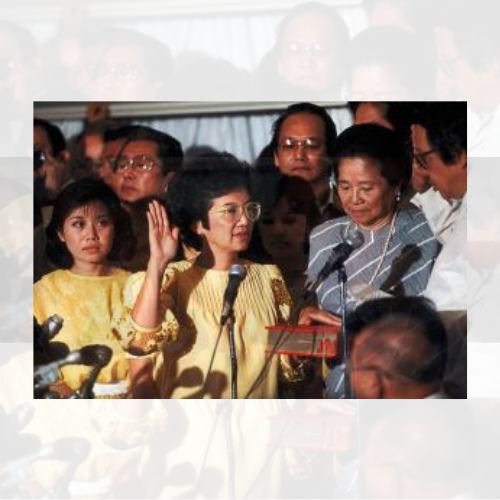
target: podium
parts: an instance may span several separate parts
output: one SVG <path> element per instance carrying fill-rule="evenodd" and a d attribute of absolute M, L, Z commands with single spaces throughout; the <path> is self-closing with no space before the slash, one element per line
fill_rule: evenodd
<path fill-rule="evenodd" d="M 340 347 L 339 342 L 340 336 L 340 332 L 339 328 L 328 326 L 307 326 L 303 325 L 282 327 L 281 325 L 266 327 L 269 333 L 268 342 L 266 349 L 266 355 L 271 353 L 283 355 L 322 358 L 332 358 L 337 357 L 340 353 Z"/>

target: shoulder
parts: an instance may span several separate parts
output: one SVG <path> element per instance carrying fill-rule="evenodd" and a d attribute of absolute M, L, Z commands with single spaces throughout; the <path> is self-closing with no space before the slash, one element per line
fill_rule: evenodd
<path fill-rule="evenodd" d="M 344 229 L 349 225 L 350 219 L 345 216 L 329 220 L 314 228 L 310 237 L 312 244 L 314 240 L 333 239 L 341 236 Z"/>
<path fill-rule="evenodd" d="M 128 271 L 117 267 L 112 275 L 113 281 L 118 283 L 119 284 L 124 284 L 128 279 L 131 275 L 132 274 Z"/>
<path fill-rule="evenodd" d="M 396 222 L 397 230 L 400 236 L 413 241 L 418 241 L 424 239 L 433 238 L 434 234 L 423 211 L 411 203 L 401 208 Z"/>
<path fill-rule="evenodd" d="M 49 273 L 45 275 L 38 281 L 34 285 L 34 290 L 40 289 L 49 288 L 60 282 L 62 280 L 66 280 L 70 278 L 70 274 L 65 270 L 59 269 Z"/>
<path fill-rule="evenodd" d="M 268 279 L 266 280 L 276 279 L 283 280 L 281 272 L 277 266 L 273 264 L 261 264 L 255 263 L 244 259 L 243 263 L 249 275 L 255 278 L 259 279 Z"/>

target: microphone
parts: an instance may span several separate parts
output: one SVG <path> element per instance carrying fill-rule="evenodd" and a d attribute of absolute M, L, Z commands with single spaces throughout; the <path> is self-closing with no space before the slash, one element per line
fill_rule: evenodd
<path fill-rule="evenodd" d="M 82 363 L 82 358 L 79 350 L 73 351 L 63 358 L 59 360 L 37 367 L 34 372 L 34 379 L 36 380 L 34 388 L 37 391 L 45 388 L 51 384 L 55 383 L 59 378 L 59 369 L 64 366 L 71 364 L 77 364 Z"/>
<path fill-rule="evenodd" d="M 34 319 L 35 331 L 35 343 L 39 350 L 44 350 L 50 340 L 51 340 L 59 333 L 63 326 L 64 320 L 59 316 L 55 314 L 45 320 L 41 326 L 37 323 L 36 319 Z"/>
<path fill-rule="evenodd" d="M 101 368 L 105 367 L 111 359 L 112 355 L 112 349 L 105 345 L 96 344 L 98 345 L 89 345 L 82 347 L 79 351 L 81 358 L 80 363 L 86 366 L 89 366 Z"/>
<path fill-rule="evenodd" d="M 333 272 L 341 268 L 353 251 L 361 247 L 364 242 L 364 238 L 361 232 L 357 228 L 353 227 L 344 235 L 344 241 L 335 246 L 332 250 L 330 256 L 325 264 L 316 277 L 306 285 L 303 296 L 307 297 L 316 291 L 319 285 Z"/>
<path fill-rule="evenodd" d="M 69 399 L 94 399 L 93 387 L 102 369 L 110 362 L 113 353 L 111 348 L 105 345 L 98 345 L 87 345 L 80 349 L 81 359 L 82 364 L 93 367 L 88 377 L 77 391 Z"/>
<path fill-rule="evenodd" d="M 220 320 L 220 326 L 223 327 L 231 314 L 237 295 L 240 284 L 245 279 L 247 272 L 243 266 L 239 264 L 233 264 L 229 270 L 229 281 L 223 299 L 223 307 Z"/>

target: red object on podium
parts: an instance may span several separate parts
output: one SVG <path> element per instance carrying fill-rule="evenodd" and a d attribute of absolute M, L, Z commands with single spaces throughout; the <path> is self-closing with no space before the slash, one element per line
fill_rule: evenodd
<path fill-rule="evenodd" d="M 282 354 L 286 355 L 322 358 L 330 358 L 338 356 L 339 352 L 339 329 L 331 326 L 308 326 L 302 325 L 285 327 L 277 325 L 268 327 L 269 337 L 266 353 Z"/>

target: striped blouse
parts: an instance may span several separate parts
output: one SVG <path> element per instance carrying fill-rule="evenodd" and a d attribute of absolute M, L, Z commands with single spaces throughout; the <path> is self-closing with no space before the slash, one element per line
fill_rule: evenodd
<path fill-rule="evenodd" d="M 440 250 L 440 246 L 428 224 L 423 211 L 412 205 L 400 208 L 393 226 L 389 224 L 377 230 L 367 230 L 359 228 L 364 238 L 364 244 L 354 252 L 345 263 L 347 278 L 347 311 L 353 310 L 358 303 L 371 298 L 388 295 L 397 296 L 411 296 L 420 295 L 424 292 L 435 260 Z M 310 239 L 310 255 L 308 269 L 308 281 L 314 279 L 324 266 L 333 248 L 343 241 L 343 236 L 348 228 L 355 225 L 347 216 L 328 221 L 313 230 Z M 338 272 L 334 272 L 323 281 L 316 292 L 319 306 L 323 309 L 339 315 L 341 311 L 340 287 Z M 367 289 L 366 283 L 371 293 L 363 294 L 360 290 Z"/>

